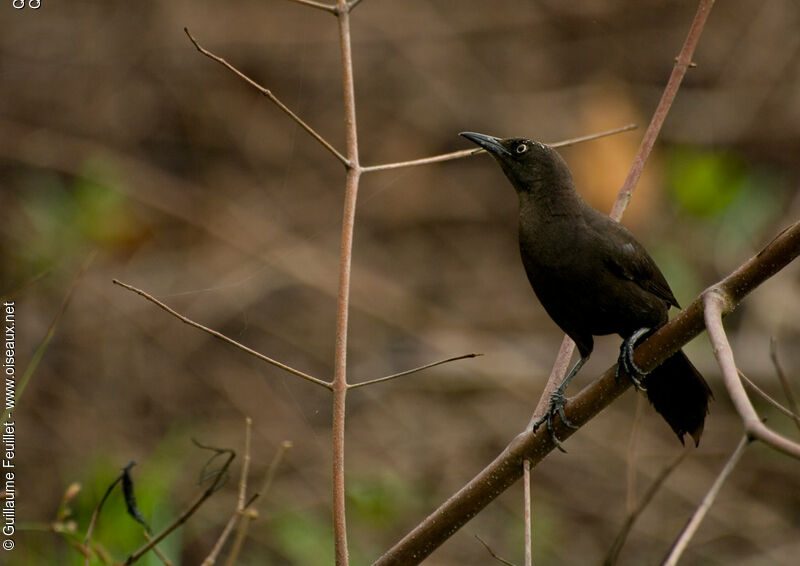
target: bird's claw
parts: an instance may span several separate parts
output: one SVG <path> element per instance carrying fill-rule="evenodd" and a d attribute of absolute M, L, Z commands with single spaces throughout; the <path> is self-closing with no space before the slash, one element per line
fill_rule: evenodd
<path fill-rule="evenodd" d="M 560 440 L 555 433 L 553 425 L 553 418 L 557 413 L 563 424 L 568 427 L 574 429 L 579 428 L 571 422 L 566 416 L 564 408 L 568 400 L 561 390 L 556 390 L 550 397 L 548 409 L 545 413 L 533 426 L 533 431 L 536 432 L 541 425 L 545 423 L 554 443 L 559 450 L 566 453 Z"/>
<path fill-rule="evenodd" d="M 635 387 L 636 391 L 647 391 L 643 384 L 643 378 L 649 373 L 641 369 L 635 362 L 633 358 L 633 351 L 638 341 L 651 330 L 649 328 L 640 328 L 628 338 L 624 340 L 620 348 L 620 353 L 615 374 L 618 380 L 620 376 L 620 368 L 622 368 Z"/>

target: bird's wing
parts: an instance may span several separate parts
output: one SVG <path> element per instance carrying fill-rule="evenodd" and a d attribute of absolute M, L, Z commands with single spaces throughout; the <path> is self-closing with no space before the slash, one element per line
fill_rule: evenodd
<path fill-rule="evenodd" d="M 665 300 L 670 304 L 680 308 L 664 276 L 652 258 L 646 250 L 625 227 L 605 216 L 600 213 L 605 218 L 594 221 L 610 225 L 598 233 L 604 234 L 603 240 L 606 245 L 604 261 L 608 269 L 618 277 L 632 281 L 645 290 Z"/>

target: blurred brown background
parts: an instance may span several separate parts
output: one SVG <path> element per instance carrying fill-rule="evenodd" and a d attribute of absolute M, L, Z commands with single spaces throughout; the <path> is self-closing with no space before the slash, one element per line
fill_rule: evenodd
<path fill-rule="evenodd" d="M 253 485 L 257 484 L 282 440 L 294 443 L 252 529 L 241 564 L 330 565 L 330 395 L 199 332 L 111 282 L 113 277 L 142 288 L 191 318 L 295 367 L 328 380 L 332 372 L 334 309 L 344 173 L 340 164 L 265 98 L 194 49 L 181 29 L 186 25 L 202 44 L 266 86 L 343 152 L 344 142 L 338 40 L 333 16 L 286 1 L 44 2 L 40 10 L 13 10 L 10 0 L 0 7 L 0 165 L 3 298 L 17 301 L 19 371 L 25 368 L 87 256 L 96 254 L 18 406 L 18 520 L 26 522 L 11 564 L 74 564 L 81 558 L 60 537 L 37 530 L 53 518 L 66 485 L 79 481 L 84 489 L 71 504 L 82 536 L 94 505 L 122 466 L 132 459 L 143 514 L 159 529 L 191 499 L 206 455 L 189 440 L 242 449 L 244 415 L 254 418 Z M 370 379 L 469 351 L 485 355 L 349 394 L 347 432 L 350 544 L 354 564 L 368 564 L 487 463 L 527 423 L 562 338 L 529 289 L 516 249 L 516 198 L 492 160 L 483 156 L 443 164 L 365 175 L 360 189 L 355 247 L 349 357 L 350 381 Z M 583 194 L 600 210 L 610 209 L 694 15 L 696 2 L 593 0 L 589 1 L 363 0 L 352 21 L 361 162 L 367 164 L 409 159 L 470 147 L 456 133 L 467 130 L 553 141 L 637 122 L 641 129 L 563 151 Z M 800 5 L 790 0 L 746 0 L 715 5 L 687 76 L 624 221 L 651 250 L 684 306 L 751 255 L 800 213 Z M 553 454 L 534 472 L 534 559 L 541 564 L 599 563 L 626 516 L 627 453 L 637 400 L 630 392 L 568 441 L 569 455 Z M 684 559 L 687 564 L 795 564 L 800 551 L 800 486 L 797 463 L 753 445 L 723 491 Z M 686 348 L 712 385 L 716 397 L 702 443 L 670 478 L 637 524 L 621 557 L 623 564 L 657 564 L 742 435 L 704 334 Z M 774 336 L 786 371 L 800 390 L 800 271 L 795 263 L 754 292 L 726 322 L 741 369 L 767 391 L 783 399 L 768 352 Z M 430 557 L 433 566 L 494 563 L 473 535 L 478 533 L 500 556 L 522 562 L 521 486 L 515 486 Z M 233 481 L 162 547 L 178 563 L 195 564 L 206 555 L 235 505 Z M 652 408 L 643 407 L 635 476 L 640 494 L 681 446 Z M 120 560 L 142 540 L 115 496 L 104 512 L 95 538 Z M 615 361 L 619 338 L 602 338 L 575 386 L 584 384 Z M 790 435 L 794 425 L 756 399 L 769 424 Z"/>

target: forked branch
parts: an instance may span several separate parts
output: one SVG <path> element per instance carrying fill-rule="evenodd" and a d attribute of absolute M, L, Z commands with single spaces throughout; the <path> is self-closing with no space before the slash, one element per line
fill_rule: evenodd
<path fill-rule="evenodd" d="M 419 563 L 506 489 L 518 480 L 523 472 L 523 460 L 528 459 L 532 468 L 555 448 L 550 433 L 542 426 L 536 434 L 529 430 L 520 434 L 483 470 L 423 521 L 418 526 L 375 562 L 373 566 L 410 566 Z M 800 221 L 783 231 L 762 250 L 713 288 L 725 290 L 728 299 L 721 314 L 729 313 L 750 292 L 783 268 L 800 254 Z M 646 371 L 656 367 L 704 329 L 703 302 L 706 292 L 638 347 L 635 352 L 635 362 Z M 566 417 L 579 428 L 590 420 L 630 387 L 630 380 L 616 380 L 614 365 L 577 394 L 565 407 Z M 554 432 L 563 441 L 576 431 L 565 426 L 557 417 L 554 421 Z"/>

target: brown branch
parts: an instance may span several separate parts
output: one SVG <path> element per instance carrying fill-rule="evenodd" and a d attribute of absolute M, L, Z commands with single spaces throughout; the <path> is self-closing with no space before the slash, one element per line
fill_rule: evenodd
<path fill-rule="evenodd" d="M 790 407 L 793 420 L 799 429 L 800 427 L 800 409 L 790 383 L 782 367 L 778 358 L 776 341 L 772 337 L 770 340 L 770 356 L 772 361 L 778 378 Z"/>
<path fill-rule="evenodd" d="M 683 46 L 676 60 L 673 70 L 649 125 L 645 132 L 632 166 L 625 180 L 612 209 L 610 216 L 615 220 L 619 221 L 631 197 L 651 151 L 659 134 L 668 112 L 674 100 L 687 69 L 692 66 L 692 60 L 693 54 L 713 4 L 715 0 L 700 0 L 697 11 Z"/>
<path fill-rule="evenodd" d="M 603 562 L 604 565 L 609 566 L 616 564 L 620 553 L 635 522 L 653 498 L 665 481 L 686 457 L 689 453 L 690 447 L 685 447 L 672 461 L 666 465 L 649 487 L 638 504 L 633 507 L 616 537 Z"/>
<path fill-rule="evenodd" d="M 268 98 L 285 113 L 330 152 L 341 162 L 346 166 L 350 166 L 350 162 L 326 140 L 317 132 L 282 102 L 268 89 L 264 87 L 243 73 L 223 58 L 214 54 L 201 46 L 191 34 L 187 28 L 183 29 L 193 44 L 200 53 L 219 63 L 228 69 Z"/>
<path fill-rule="evenodd" d="M 389 163 L 363 167 L 362 172 L 370 172 L 417 166 L 448 161 L 479 154 L 486 153 L 484 149 L 476 148 L 478 149 L 467 149 L 434 156 L 407 161 Z M 621 127 L 601 132 L 564 140 L 548 144 L 552 147 L 564 147 L 632 130 L 638 127 L 636 124 L 629 124 Z"/>
<path fill-rule="evenodd" d="M 209 328 L 182 315 L 144 291 L 115 279 L 112 279 L 113 283 L 138 294 L 180 320 L 184 323 L 199 329 L 263 361 L 299 377 L 328 389 L 332 389 L 332 384 L 319 379 L 264 355 L 226 336 L 215 330 Z"/>
<path fill-rule="evenodd" d="M 742 381 L 746 385 L 755 393 L 760 396 L 769 404 L 786 416 L 792 419 L 797 423 L 800 423 L 800 417 L 782 405 L 759 387 L 742 372 L 740 370 L 738 374 Z"/>
<path fill-rule="evenodd" d="M 484 541 L 479 535 L 475 534 L 475 538 L 480 542 L 491 556 L 497 561 L 507 566 L 515 566 L 513 563 L 497 555 L 489 545 L 489 544 Z"/>
<path fill-rule="evenodd" d="M 348 388 L 352 389 L 366 386 L 384 382 L 408 375 L 443 364 L 464 359 L 482 356 L 483 354 L 471 353 L 469 354 L 453 357 L 431 363 L 408 370 L 383 377 L 357 383 L 348 384 Z"/>
<path fill-rule="evenodd" d="M 251 458 L 250 454 L 252 421 L 251 417 L 245 417 L 245 442 L 243 456 L 243 461 L 238 488 L 238 496 L 236 508 L 208 555 L 203 561 L 201 566 L 210 566 L 216 563 L 217 558 L 229 536 L 244 511 L 245 505 L 245 498 L 247 487 L 247 480 Z"/>
<path fill-rule="evenodd" d="M 653 146 L 679 88 L 687 66 L 691 61 L 694 50 L 704 25 L 713 0 L 701 0 L 698 9 L 686 40 L 676 61 L 675 66 L 662 95 L 661 99 L 652 117 L 625 181 L 613 205 L 609 216 L 616 221 L 620 220 L 629 201 Z M 550 376 L 532 416 L 529 428 L 543 416 L 549 404 L 549 399 L 565 375 L 574 350 L 574 344 L 569 337 L 565 336 Z"/>
<path fill-rule="evenodd" d="M 609 216 L 619 222 L 631 198 L 636 185 L 674 99 L 687 69 L 690 65 L 694 51 L 705 24 L 709 12 L 715 0 L 701 0 L 688 34 L 657 107 L 646 130 L 629 172 L 616 198 Z M 529 428 L 544 415 L 549 403 L 549 399 L 566 374 L 569 361 L 574 351 L 574 343 L 569 337 L 565 336 L 556 361 L 532 416 Z M 530 530 L 530 525 L 526 525 L 526 530 Z"/>
<path fill-rule="evenodd" d="M 128 559 L 123 563 L 127 566 L 137 561 L 146 553 L 167 536 L 183 524 L 198 510 L 200 506 L 218 490 L 221 484 L 221 479 L 226 474 L 229 467 L 236 455 L 231 451 L 228 451 L 227 458 L 219 470 L 215 473 L 215 478 L 206 490 L 199 494 L 184 512 L 158 534 L 148 539 L 148 542 L 128 557 Z"/>
<path fill-rule="evenodd" d="M 528 459 L 532 468 L 556 447 L 546 427 L 541 427 L 536 434 L 529 430 L 519 434 L 492 462 L 374 563 L 374 566 L 402 565 L 407 566 L 418 564 L 501 493 L 519 479 L 523 472 L 522 460 Z M 730 299 L 724 312 L 728 312 L 750 292 L 783 268 L 800 254 L 800 221 L 781 232 L 760 252 L 748 260 L 729 276 L 717 284 L 714 288 L 724 290 Z M 704 329 L 702 301 L 701 295 L 683 311 L 639 346 L 635 352 L 635 362 L 646 371 L 656 367 Z M 565 405 L 566 417 L 580 428 L 630 387 L 630 380 L 616 380 L 614 365 L 581 391 Z M 575 432 L 555 418 L 554 430 L 560 439 L 566 439 Z"/>
<path fill-rule="evenodd" d="M 626 508 L 630 515 L 636 507 L 636 481 L 637 475 L 636 460 L 639 436 L 641 428 L 641 423 L 645 405 L 645 396 L 637 396 L 635 413 L 633 419 L 629 441 L 626 456 Z"/>
<path fill-rule="evenodd" d="M 675 566 L 686 547 L 698 528 L 700 524 L 716 498 L 723 484 L 731 474 L 741 458 L 750 441 L 747 436 L 744 436 L 736 448 L 704 498 L 701 504 L 696 510 L 673 545 L 667 557 L 662 564 L 662 566 Z"/>
<path fill-rule="evenodd" d="M 362 170 L 359 161 L 355 98 L 349 10 L 346 0 L 337 0 L 337 15 L 341 53 L 343 93 L 345 112 L 345 130 L 348 161 L 345 185 L 339 268 L 339 285 L 336 307 L 332 418 L 332 473 L 334 550 L 336 566 L 347 566 L 349 562 L 346 521 L 345 468 L 344 462 L 345 440 L 345 404 L 348 387 L 347 378 L 347 348 L 353 237 L 355 225 L 356 204 L 360 178 Z"/>
<path fill-rule="evenodd" d="M 746 435 L 751 439 L 756 439 L 788 455 L 800 458 L 800 445 L 775 432 L 763 424 L 748 397 L 739 376 L 732 350 L 726 336 L 722 322 L 722 315 L 731 310 L 730 298 L 726 290 L 715 287 L 705 292 L 703 296 L 703 302 L 705 309 L 705 322 L 714 352 L 721 369 L 724 383 L 735 408 L 743 422 Z"/>

